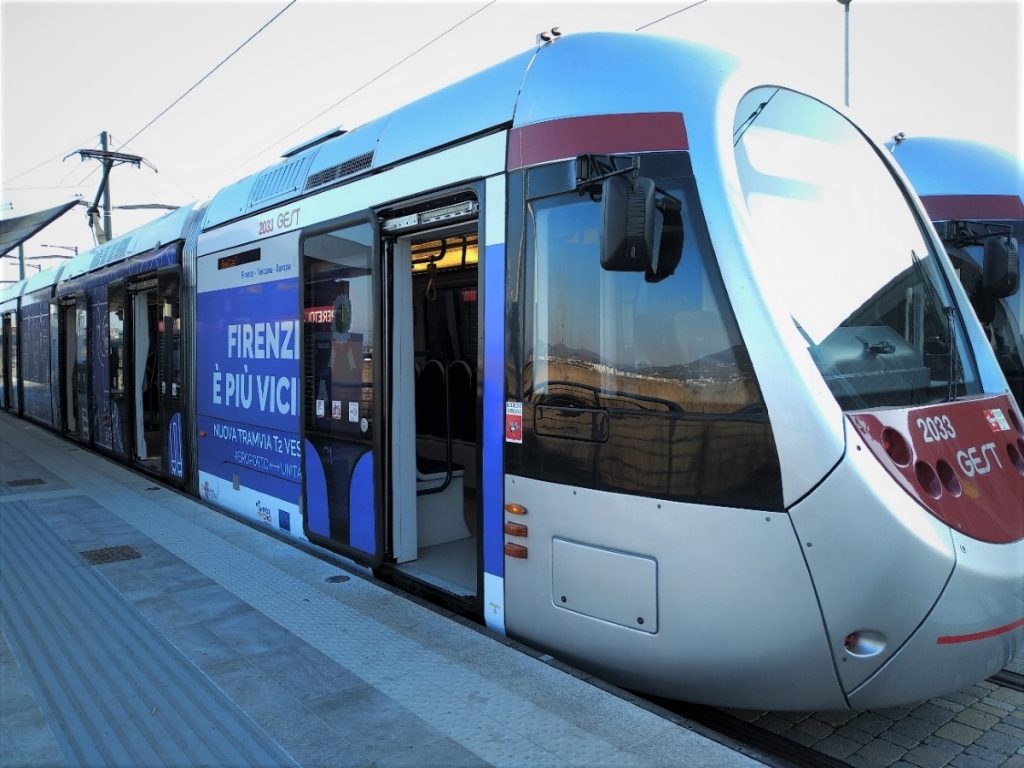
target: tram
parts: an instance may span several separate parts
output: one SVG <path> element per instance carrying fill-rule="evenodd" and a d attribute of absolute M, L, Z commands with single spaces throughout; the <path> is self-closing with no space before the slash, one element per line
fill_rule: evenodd
<path fill-rule="evenodd" d="M 1024 170 L 1019 159 L 993 147 L 971 141 L 939 137 L 907 137 L 899 133 L 895 140 L 887 144 L 918 193 L 989 337 L 1018 405 L 1024 401 L 1024 296 L 1019 273 L 1019 244 L 1024 238 Z"/>
<path fill-rule="evenodd" d="M 1 293 L 5 407 L 267 529 L 329 549 L 622 686 L 674 698 L 732 707 L 819 710 L 899 705 L 961 688 L 1000 669 L 1024 641 L 1024 419 L 925 211 L 891 158 L 842 113 L 720 52 L 667 37 L 599 33 L 560 37 L 355 129 L 320 136 L 287 152 L 278 164 Z"/>

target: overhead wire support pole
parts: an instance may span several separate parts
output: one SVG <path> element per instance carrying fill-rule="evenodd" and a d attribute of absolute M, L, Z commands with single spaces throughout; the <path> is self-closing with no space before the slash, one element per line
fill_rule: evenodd
<path fill-rule="evenodd" d="M 154 166 L 141 156 L 107 150 L 108 133 L 104 130 L 101 134 L 101 150 L 79 149 L 68 154 L 65 159 L 77 153 L 82 160 L 93 159 L 101 162 L 103 173 L 95 199 L 87 210 L 87 216 L 99 245 L 112 239 L 111 211 L 109 187 L 109 172 L 117 165 L 128 163 L 139 169 L 143 163 L 154 171 L 158 172 Z M 104 210 L 102 235 L 101 239 L 99 223 L 99 204 L 102 197 Z"/>
<path fill-rule="evenodd" d="M 111 161 L 104 161 L 104 176 L 101 185 L 103 192 L 103 225 L 106 241 L 109 242 L 112 238 L 111 209 L 109 173 L 112 166 Z M 102 131 L 100 136 L 101 140 L 101 150 L 105 153 L 109 150 L 108 141 L 108 135 L 107 131 Z"/>
<path fill-rule="evenodd" d="M 853 0 L 836 0 L 844 6 L 844 106 L 849 108 L 849 22 L 850 4 Z"/>

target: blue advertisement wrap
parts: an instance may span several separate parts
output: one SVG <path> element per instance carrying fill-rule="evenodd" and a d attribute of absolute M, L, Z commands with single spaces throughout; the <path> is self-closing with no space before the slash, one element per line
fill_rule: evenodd
<path fill-rule="evenodd" d="M 200 471 L 231 483 L 226 487 L 237 492 L 240 486 L 276 499 L 297 505 L 300 501 L 302 448 L 299 436 L 302 405 L 300 386 L 300 360 L 301 326 L 298 318 L 299 280 L 292 278 L 200 293 L 197 298 L 198 337 L 197 358 L 198 461 Z M 231 507 L 222 488 L 202 493 L 205 497 Z M 291 525 L 291 521 L 278 520 L 278 524 Z"/>

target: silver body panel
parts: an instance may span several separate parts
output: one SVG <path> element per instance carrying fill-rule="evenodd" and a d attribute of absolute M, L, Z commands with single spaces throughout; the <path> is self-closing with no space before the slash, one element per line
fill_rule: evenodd
<path fill-rule="evenodd" d="M 950 531 L 958 562 L 950 580 L 937 604 L 908 642 L 879 672 L 850 694 L 850 704 L 857 709 L 884 707 L 895 701 L 922 700 L 965 687 L 1002 669 L 1014 655 L 1024 650 L 1024 626 L 1019 625 L 1024 613 L 1024 541 L 1000 545 L 984 543 Z M 1014 630 L 1004 629 L 1012 623 L 1018 624 Z"/>
<path fill-rule="evenodd" d="M 620 684 L 661 695 L 735 707 L 834 709 L 846 707 L 836 676 L 813 588 L 787 515 L 676 503 L 564 486 L 507 475 L 505 487 L 506 501 L 524 505 L 527 515 L 506 515 L 506 520 L 527 525 L 529 535 L 514 540 L 528 547 L 527 559 L 506 558 L 505 587 L 506 626 L 509 633 Z M 657 632 L 653 634 L 567 609 L 553 598 L 553 543 L 563 539 L 656 563 Z M 588 612 L 613 615 L 621 608 L 622 594 L 597 591 L 588 596 Z M 637 611 L 645 610 L 650 595 L 637 595 Z M 600 582 L 613 577 L 603 573 Z"/>
<path fill-rule="evenodd" d="M 928 614 L 944 588 L 956 561 L 949 528 L 929 513 L 899 487 L 862 442 L 854 427 L 848 427 L 849 448 L 843 462 L 809 497 L 789 511 L 812 575 L 844 690 L 849 692 L 858 686 L 902 646 Z M 881 647 L 858 656 L 846 651 L 843 641 L 851 632 L 878 632 Z M 931 676 L 940 677 L 942 672 L 933 669 Z"/>

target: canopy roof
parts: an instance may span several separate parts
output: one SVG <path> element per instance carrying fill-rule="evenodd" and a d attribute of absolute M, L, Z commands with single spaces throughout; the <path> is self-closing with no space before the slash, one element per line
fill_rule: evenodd
<path fill-rule="evenodd" d="M 0 220 L 0 256 L 4 255 L 16 248 L 24 242 L 37 234 L 54 221 L 72 208 L 80 204 L 80 200 L 73 200 L 51 208 L 21 216 Z"/>

